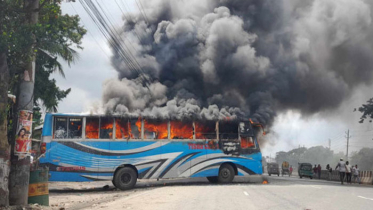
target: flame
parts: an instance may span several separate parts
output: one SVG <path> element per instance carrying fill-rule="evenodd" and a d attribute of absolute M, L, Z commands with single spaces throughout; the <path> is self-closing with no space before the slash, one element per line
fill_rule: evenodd
<path fill-rule="evenodd" d="M 111 140 L 113 133 L 113 122 L 111 118 L 110 121 L 109 119 L 106 123 L 104 120 L 101 120 L 101 123 L 100 130 L 109 130 L 109 137 Z"/>
<path fill-rule="evenodd" d="M 254 147 L 254 142 L 251 137 L 246 137 L 248 138 L 242 137 L 241 138 L 241 148 L 245 149 L 246 148 Z"/>
<path fill-rule="evenodd" d="M 168 122 L 166 121 L 160 121 L 162 122 L 156 121 L 150 122 L 146 120 L 144 120 L 144 127 L 145 131 L 152 132 L 153 132 L 157 135 L 155 135 L 155 139 L 167 139 L 168 137 Z M 148 136 L 145 132 L 144 137 L 146 139 L 151 139 L 154 137 Z"/>
<path fill-rule="evenodd" d="M 131 128 L 129 124 L 128 120 L 116 119 L 116 139 L 123 139 L 128 138 L 131 132 Z"/>
<path fill-rule="evenodd" d="M 141 133 L 141 118 L 138 118 L 137 122 L 135 124 L 138 129 L 138 132 Z M 131 136 L 132 138 L 132 133 Z"/>
<path fill-rule="evenodd" d="M 99 122 L 98 117 L 97 119 L 91 120 L 87 120 L 86 129 L 86 138 L 89 139 L 98 139 L 98 137 L 99 131 L 98 133 L 99 127 Z"/>
<path fill-rule="evenodd" d="M 214 126 L 210 126 L 205 124 L 201 122 L 195 122 L 196 138 L 197 139 L 210 139 L 207 136 L 207 135 L 216 134 L 215 128 L 215 124 Z M 216 138 L 215 136 L 214 140 Z"/>
<path fill-rule="evenodd" d="M 193 126 L 192 122 L 170 121 L 171 126 L 170 129 L 171 139 L 193 139 Z"/>

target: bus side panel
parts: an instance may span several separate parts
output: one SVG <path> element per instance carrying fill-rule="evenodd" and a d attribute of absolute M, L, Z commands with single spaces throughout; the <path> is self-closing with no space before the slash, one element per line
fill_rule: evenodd
<path fill-rule="evenodd" d="M 131 165 L 135 166 L 138 171 L 139 178 L 156 178 L 155 176 L 158 169 L 162 166 L 164 162 L 161 158 L 161 147 L 162 145 L 160 141 L 150 140 L 146 140 L 142 141 L 138 140 L 133 141 L 129 140 L 129 141 L 110 142 L 110 151 L 108 155 L 110 154 L 109 161 L 105 163 L 105 171 L 110 171 L 114 172 L 118 167 L 125 165 Z"/>

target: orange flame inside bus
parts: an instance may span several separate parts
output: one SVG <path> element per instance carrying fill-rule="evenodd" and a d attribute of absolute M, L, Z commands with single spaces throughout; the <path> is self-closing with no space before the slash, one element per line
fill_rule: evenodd
<path fill-rule="evenodd" d="M 246 148 L 254 147 L 254 143 L 252 137 L 245 137 L 247 138 L 241 137 L 241 148 L 245 149 Z"/>
<path fill-rule="evenodd" d="M 99 131 L 98 133 L 99 127 L 99 120 L 97 119 L 93 119 L 95 120 L 90 120 L 88 121 L 87 119 L 86 128 L 86 138 L 89 139 L 98 139 L 98 137 Z"/>
<path fill-rule="evenodd" d="M 204 125 L 203 123 L 199 122 L 195 122 L 195 126 L 196 134 L 195 132 L 196 138 L 197 139 L 207 139 L 206 136 L 207 136 L 206 134 L 212 135 L 216 134 L 215 127 L 215 125 Z M 212 139 L 216 139 L 216 135 L 215 137 Z"/>
<path fill-rule="evenodd" d="M 111 140 L 113 133 L 113 122 L 112 120 L 108 120 L 106 123 L 104 120 L 101 120 L 101 124 L 100 129 L 101 131 L 105 130 L 109 131 L 109 137 Z"/>
<path fill-rule="evenodd" d="M 131 132 L 131 128 L 129 123 L 128 120 L 116 119 L 116 139 L 124 139 L 128 138 Z"/>
<path fill-rule="evenodd" d="M 193 126 L 192 122 L 170 121 L 170 131 L 171 139 L 193 139 Z"/>
<path fill-rule="evenodd" d="M 155 138 L 158 139 L 167 139 L 168 137 L 168 122 L 166 121 L 154 122 L 150 122 L 146 120 L 144 120 L 144 127 L 145 131 L 152 132 L 156 133 L 155 134 Z M 152 139 L 153 137 L 145 133 L 144 136 L 145 139 Z"/>

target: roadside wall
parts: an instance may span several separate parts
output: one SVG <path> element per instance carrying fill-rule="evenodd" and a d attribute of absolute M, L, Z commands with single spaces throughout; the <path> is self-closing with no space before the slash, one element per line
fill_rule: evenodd
<path fill-rule="evenodd" d="M 373 183 L 373 172 L 371 171 L 360 171 L 360 175 L 359 176 L 362 184 L 368 184 L 372 185 Z M 331 180 L 334 181 L 340 181 L 339 171 L 332 171 Z M 321 170 L 321 174 L 320 178 L 324 180 L 328 180 L 328 171 L 326 170 Z M 313 176 L 316 178 L 317 178 L 317 175 Z M 354 181 L 352 175 L 352 182 Z M 345 176 L 345 180 L 346 182 L 346 178 Z"/>

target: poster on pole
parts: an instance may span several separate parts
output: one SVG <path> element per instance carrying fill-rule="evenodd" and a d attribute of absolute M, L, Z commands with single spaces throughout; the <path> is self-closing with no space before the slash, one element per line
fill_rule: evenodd
<path fill-rule="evenodd" d="M 25 157 L 30 155 L 31 149 L 31 142 L 32 126 L 33 112 L 31 111 L 26 110 L 23 110 L 19 111 L 19 116 L 18 120 L 16 137 L 15 144 L 15 149 L 14 153 L 21 158 L 21 157 Z"/>

